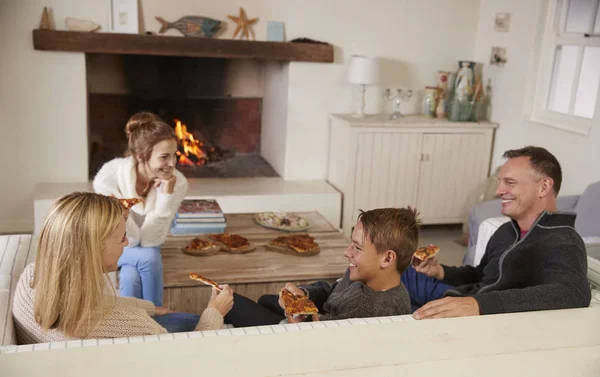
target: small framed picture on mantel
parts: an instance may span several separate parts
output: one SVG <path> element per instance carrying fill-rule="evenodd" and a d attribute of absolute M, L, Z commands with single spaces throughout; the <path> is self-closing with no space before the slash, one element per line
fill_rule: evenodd
<path fill-rule="evenodd" d="M 111 0 L 110 27 L 111 32 L 118 33 L 139 34 L 138 11 L 138 0 Z"/>

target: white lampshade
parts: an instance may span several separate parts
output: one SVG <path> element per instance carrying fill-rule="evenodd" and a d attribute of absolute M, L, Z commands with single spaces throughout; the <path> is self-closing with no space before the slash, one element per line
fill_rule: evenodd
<path fill-rule="evenodd" d="M 380 73 L 378 58 L 359 55 L 352 55 L 349 65 L 347 80 L 349 83 L 356 84 L 371 85 L 379 83 Z"/>

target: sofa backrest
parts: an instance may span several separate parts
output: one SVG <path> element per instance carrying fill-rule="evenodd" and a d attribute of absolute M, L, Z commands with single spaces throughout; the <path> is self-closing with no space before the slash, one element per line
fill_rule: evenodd
<path fill-rule="evenodd" d="M 0 237 L 0 346 L 11 345 L 16 344 L 16 337 L 12 315 L 12 305 L 15 289 L 20 276 L 26 265 L 32 262 L 35 256 L 35 246 L 30 235 L 4 235 Z"/>

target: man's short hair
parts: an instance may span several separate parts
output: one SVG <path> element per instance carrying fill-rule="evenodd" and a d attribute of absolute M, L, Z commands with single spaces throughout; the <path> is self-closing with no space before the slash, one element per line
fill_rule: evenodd
<path fill-rule="evenodd" d="M 508 150 L 503 153 L 503 158 L 529 157 L 529 161 L 534 171 L 544 176 L 552 178 L 553 182 L 553 190 L 556 196 L 559 193 L 562 181 L 562 172 L 560 164 L 554 155 L 544 148 L 533 146 L 526 146 L 526 147 L 519 149 Z"/>
<path fill-rule="evenodd" d="M 418 212 L 410 207 L 405 208 L 384 208 L 365 211 L 360 210 L 358 220 L 363 224 L 363 238 L 368 238 L 375 247 L 377 253 L 382 253 L 388 250 L 393 250 L 396 255 L 396 267 L 399 273 L 404 272 L 410 263 L 413 253 L 417 248 L 419 237 L 419 230 L 420 222 L 418 218 Z"/>

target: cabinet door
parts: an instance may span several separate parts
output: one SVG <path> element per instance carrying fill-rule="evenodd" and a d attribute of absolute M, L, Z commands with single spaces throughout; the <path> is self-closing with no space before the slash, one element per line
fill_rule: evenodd
<path fill-rule="evenodd" d="M 416 206 L 417 200 L 417 190 L 421 141 L 421 134 L 417 133 L 358 133 L 357 138 L 358 151 L 356 157 L 354 186 L 355 190 L 353 197 L 354 201 L 352 218 L 354 222 L 358 214 L 358 209 L 367 210 L 385 207 L 402 207 L 407 205 Z"/>
<path fill-rule="evenodd" d="M 463 222 L 466 211 L 466 203 L 468 198 L 487 175 L 489 167 L 489 152 L 488 137 L 481 133 L 457 133 L 455 134 L 424 134 L 418 196 L 418 207 L 423 223 L 458 223 Z"/>

